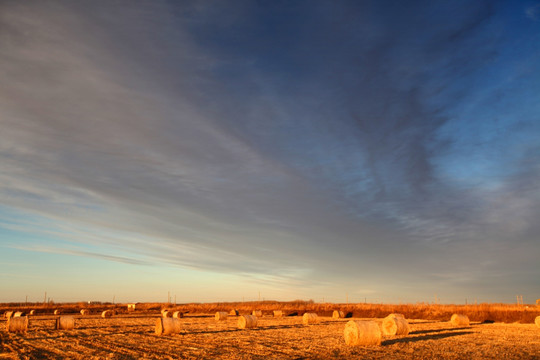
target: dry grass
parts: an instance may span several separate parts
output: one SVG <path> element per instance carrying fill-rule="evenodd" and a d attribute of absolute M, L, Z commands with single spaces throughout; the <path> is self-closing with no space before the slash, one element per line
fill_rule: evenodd
<path fill-rule="evenodd" d="M 151 313 L 122 314 L 104 320 L 97 314 L 83 317 L 78 314 L 74 330 L 60 331 L 54 329 L 55 316 L 49 315 L 39 315 L 32 319 L 26 334 L 12 334 L 0 329 L 0 359 L 110 359 L 115 360 L 138 359 L 345 359 L 463 359 L 471 360 L 488 359 L 536 359 L 540 353 L 540 339 L 538 329 L 534 324 L 482 324 L 474 322 L 467 328 L 454 327 L 448 321 L 414 320 L 409 321 L 411 332 L 405 336 L 383 336 L 381 346 L 349 346 L 345 344 L 344 329 L 348 319 L 334 319 L 325 316 L 320 323 L 312 326 L 302 326 L 302 316 L 277 318 L 268 315 L 259 319 L 257 328 L 237 330 L 237 317 L 230 317 L 225 321 L 216 322 L 212 314 L 189 315 L 179 320 L 181 324 L 180 334 L 159 336 L 155 334 L 156 320 L 173 320 L 160 318 L 159 310 Z M 370 319 L 380 325 L 382 319 Z"/>
<path fill-rule="evenodd" d="M 389 304 L 349 304 L 315 303 L 299 301 L 286 302 L 264 301 L 266 302 L 225 303 L 183 304 L 172 307 L 185 313 L 214 313 L 220 311 L 229 311 L 236 308 L 240 314 L 251 314 L 253 308 L 260 309 L 264 315 L 272 315 L 274 310 L 281 310 L 284 316 L 296 312 L 301 315 L 307 312 L 313 312 L 321 316 L 332 316 L 333 310 L 342 310 L 345 314 L 352 313 L 353 317 L 364 318 L 383 318 L 392 313 L 401 313 L 408 319 L 419 319 L 449 321 L 452 315 L 456 313 L 467 315 L 471 321 L 479 322 L 488 321 L 511 323 L 534 323 L 535 317 L 540 315 L 540 308 L 534 305 L 522 306 L 511 304 L 501 304 L 451 305 L 429 304 L 424 303 L 395 305 Z M 164 304 L 138 304 L 137 308 L 143 310 L 159 310 Z"/>
<path fill-rule="evenodd" d="M 284 317 L 293 313 L 300 316 L 307 312 L 316 313 L 320 316 L 332 316 L 334 310 L 338 310 L 357 318 L 383 318 L 392 313 L 401 313 L 408 319 L 417 319 L 449 321 L 452 315 L 456 313 L 466 315 L 473 322 L 490 322 L 519 323 L 530 324 L 535 322 L 535 318 L 540 315 L 540 308 L 534 305 L 494 304 L 485 303 L 476 305 L 446 305 L 422 303 L 393 305 L 389 304 L 350 304 L 316 303 L 305 301 L 279 302 L 274 301 L 256 302 L 200 303 L 179 304 L 179 305 L 160 303 L 137 303 L 135 311 L 130 313 L 158 313 L 162 310 L 167 309 L 172 312 L 176 311 L 193 314 L 214 314 L 220 311 L 229 312 L 233 309 L 237 309 L 240 315 L 251 314 L 254 308 L 261 310 L 263 316 L 272 316 L 274 310 L 281 310 Z M 35 308 L 35 315 L 41 315 L 52 314 L 54 309 L 61 309 L 62 314 L 78 314 L 82 308 L 88 309 L 94 314 L 100 313 L 105 310 L 114 310 L 121 314 L 128 314 L 127 304 L 111 304 L 89 305 L 85 303 L 55 304 L 49 307 L 38 304 L 12 304 L 0 304 L 0 314 L 9 311 L 28 311 Z"/>

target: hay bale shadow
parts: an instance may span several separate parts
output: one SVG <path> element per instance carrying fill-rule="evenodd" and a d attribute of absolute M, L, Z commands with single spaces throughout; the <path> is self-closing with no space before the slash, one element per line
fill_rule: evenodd
<path fill-rule="evenodd" d="M 409 335 L 422 334 L 438 333 L 447 331 L 466 330 L 470 330 L 470 327 L 462 327 L 458 328 L 451 328 L 437 329 L 425 330 L 421 330 L 413 331 L 409 332 Z"/>
<path fill-rule="evenodd" d="M 459 336 L 470 334 L 474 333 L 471 331 L 460 331 L 458 332 L 454 332 L 439 334 L 428 335 L 416 337 L 406 337 L 397 339 L 385 340 L 380 344 L 384 346 L 387 345 L 391 345 L 401 343 L 416 342 L 430 340 L 436 340 L 450 337 Z"/>

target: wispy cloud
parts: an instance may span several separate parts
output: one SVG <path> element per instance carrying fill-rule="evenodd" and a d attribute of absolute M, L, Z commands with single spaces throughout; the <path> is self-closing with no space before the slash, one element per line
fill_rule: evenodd
<path fill-rule="evenodd" d="M 540 20 L 540 4 L 536 4 L 528 7 L 525 9 L 525 13 L 528 18 L 533 20 L 536 21 Z"/>
<path fill-rule="evenodd" d="M 1 4 L 0 83 L 0 147 L 0 220 L 3 228 L 62 239 L 60 245 L 30 244 L 20 248 L 63 253 L 137 265 L 160 263 L 189 268 L 232 273 L 262 282 L 307 284 L 312 281 L 352 281 L 365 272 L 394 284 L 438 282 L 424 275 L 432 270 L 441 279 L 459 272 L 464 282 L 479 282 L 499 265 L 488 260 L 505 258 L 510 262 L 528 258 L 539 212 L 538 184 L 537 107 L 529 93 L 536 86 L 530 76 L 539 52 L 525 48 L 519 60 L 508 50 L 504 15 L 499 4 L 459 2 L 448 5 L 415 2 L 403 7 L 376 2 L 269 5 L 263 11 L 257 4 L 237 3 L 227 11 L 200 3 L 189 4 L 106 2 L 79 3 L 57 1 Z M 526 15 L 534 21 L 536 7 L 529 7 Z M 524 270 L 534 266 L 534 260 L 525 261 Z M 395 268 L 407 268 L 406 272 L 395 274 Z"/>
<path fill-rule="evenodd" d="M 152 263 L 145 261 L 137 259 L 119 256 L 98 253 L 87 251 L 72 250 L 66 249 L 46 247 L 33 247 L 17 246 L 13 246 L 13 248 L 21 250 L 36 252 L 41 252 L 59 254 L 65 254 L 79 256 L 89 257 L 98 259 L 118 262 L 126 264 L 137 265 L 152 265 Z"/>

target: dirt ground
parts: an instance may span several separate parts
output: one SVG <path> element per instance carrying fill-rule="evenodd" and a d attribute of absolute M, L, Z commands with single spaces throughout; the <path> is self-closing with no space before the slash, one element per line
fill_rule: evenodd
<path fill-rule="evenodd" d="M 409 335 L 383 337 L 382 345 L 373 347 L 348 347 L 343 340 L 344 325 L 349 319 L 336 320 L 323 316 L 318 324 L 303 326 L 301 317 L 288 317 L 277 319 L 270 317 L 259 318 L 257 329 L 237 330 L 237 317 L 229 316 L 227 320 L 218 322 L 211 316 L 190 316 L 180 319 L 183 325 L 182 333 L 174 336 L 156 336 L 154 332 L 157 315 L 135 315 L 118 316 L 104 319 L 97 315 L 76 316 L 76 329 L 68 331 L 54 331 L 55 316 L 37 316 L 31 319 L 27 334 L 6 333 L 4 321 L 0 322 L 0 359 L 270 359 L 496 359 L 540 359 L 540 329 L 533 324 L 506 324 L 500 323 L 486 324 L 472 323 L 470 327 L 454 327 L 450 323 L 427 320 L 409 320 L 411 331 Z"/>

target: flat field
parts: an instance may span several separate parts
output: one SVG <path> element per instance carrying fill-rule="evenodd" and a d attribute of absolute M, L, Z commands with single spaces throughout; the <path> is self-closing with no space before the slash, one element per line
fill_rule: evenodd
<path fill-rule="evenodd" d="M 478 323 L 472 322 L 470 327 L 456 327 L 445 321 L 431 320 L 409 320 L 411 332 L 405 336 L 383 336 L 382 346 L 366 347 L 351 347 L 346 345 L 343 338 L 344 325 L 351 319 L 335 319 L 321 316 L 319 324 L 304 326 L 300 316 L 277 318 L 266 316 L 259 318 L 258 327 L 254 329 L 238 330 L 236 316 L 229 316 L 227 320 L 217 322 L 212 315 L 190 315 L 180 319 L 183 326 L 181 334 L 170 336 L 157 336 L 154 332 L 157 314 L 120 314 L 111 318 L 102 318 L 98 315 L 76 316 L 75 330 L 65 331 L 54 330 L 55 316 L 41 315 L 31 318 L 27 334 L 6 333 L 4 320 L 0 324 L 0 359 L 540 359 L 540 329 L 533 324 Z M 381 323 L 382 319 L 371 319 Z"/>

